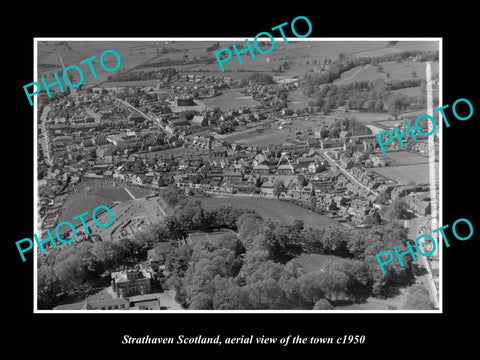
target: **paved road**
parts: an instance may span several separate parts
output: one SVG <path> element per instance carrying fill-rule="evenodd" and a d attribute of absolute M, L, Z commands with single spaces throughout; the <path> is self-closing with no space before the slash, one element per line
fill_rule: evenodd
<path fill-rule="evenodd" d="M 321 153 L 327 160 L 329 162 L 331 166 L 335 166 L 336 167 L 346 176 L 353 182 L 362 188 L 371 193 L 377 196 L 379 195 L 379 193 L 369 188 L 363 184 L 358 180 L 351 174 L 339 165 L 328 155 L 326 154 L 327 153 L 322 151 Z"/>
<path fill-rule="evenodd" d="M 368 64 L 354 72 L 351 76 L 348 77 L 335 82 L 333 83 L 336 85 L 340 84 L 345 81 L 349 80 L 353 78 L 360 72 L 363 70 L 367 69 L 370 65 L 371 64 Z"/>
<path fill-rule="evenodd" d="M 415 264 L 426 272 L 423 274 L 415 273 L 415 278 L 423 282 L 424 286 L 429 292 L 430 298 L 435 307 L 438 308 L 439 304 L 439 300 L 437 294 L 436 286 L 432 275 L 430 271 L 430 267 L 427 263 L 427 258 L 419 254 L 418 253 L 416 257 L 417 261 L 413 264 Z M 415 240 L 419 234 L 423 234 L 430 233 L 429 230 L 428 221 L 429 217 L 424 217 L 416 213 L 417 217 L 410 220 L 405 220 L 405 227 L 409 228 L 408 236 L 410 239 Z"/>
<path fill-rule="evenodd" d="M 167 214 L 164 210 L 160 205 L 157 199 L 153 198 L 149 198 L 148 201 L 150 201 L 158 210 L 165 218 L 167 215 Z"/>
<path fill-rule="evenodd" d="M 42 148 L 43 154 L 45 161 L 49 166 L 53 165 L 50 159 L 49 150 L 48 136 L 48 132 L 46 130 L 46 121 L 48 117 L 48 115 L 50 111 L 50 106 L 48 105 L 44 107 L 42 114 L 40 118 L 41 132 L 43 135 L 42 139 L 40 142 Z"/>
<path fill-rule="evenodd" d="M 127 102 L 121 99 L 114 97 L 112 98 L 114 99 L 123 105 L 142 115 L 145 119 L 153 121 L 155 120 L 149 116 L 138 109 Z"/>
<path fill-rule="evenodd" d="M 134 195 L 125 187 L 124 186 L 124 190 L 129 194 L 131 198 L 135 200 L 136 199 Z"/>

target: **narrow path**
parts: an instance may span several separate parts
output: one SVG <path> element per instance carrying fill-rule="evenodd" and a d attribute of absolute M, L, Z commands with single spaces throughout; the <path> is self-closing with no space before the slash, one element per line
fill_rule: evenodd
<path fill-rule="evenodd" d="M 153 199 L 149 198 L 148 201 L 150 201 L 153 205 L 153 206 L 157 208 L 161 214 L 165 217 L 167 216 L 167 214 L 158 202 L 158 199 L 156 202 L 155 199 Z"/>
<path fill-rule="evenodd" d="M 124 186 L 124 190 L 129 194 L 131 198 L 135 200 L 136 199 L 132 193 L 125 187 Z"/>
<path fill-rule="evenodd" d="M 347 80 L 349 80 L 353 78 L 361 71 L 366 69 L 371 65 L 369 64 L 368 64 L 354 72 L 352 75 L 346 78 L 339 80 L 335 82 L 334 81 L 334 85 L 337 85 Z"/>

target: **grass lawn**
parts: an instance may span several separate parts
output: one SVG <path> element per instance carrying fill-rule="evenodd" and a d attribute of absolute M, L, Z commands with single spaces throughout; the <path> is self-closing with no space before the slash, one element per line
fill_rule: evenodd
<path fill-rule="evenodd" d="M 153 191 L 148 189 L 140 188 L 141 187 L 128 186 L 127 189 L 132 193 L 135 198 L 143 198 L 148 196 L 153 195 Z"/>
<path fill-rule="evenodd" d="M 226 111 L 230 109 L 242 108 L 246 107 L 250 108 L 260 104 L 260 103 L 252 98 L 246 97 L 241 93 L 237 90 L 222 90 L 222 94 L 211 98 L 202 99 L 202 102 L 208 107 L 213 108 L 218 107 L 221 111 Z"/>
<path fill-rule="evenodd" d="M 277 127 L 272 127 L 265 130 L 260 133 L 253 131 L 245 132 L 228 137 L 227 140 L 246 145 L 264 145 L 268 144 L 273 145 L 277 145 L 281 144 L 291 136 L 289 131 L 286 129 L 279 130 Z M 294 140 L 294 136 L 289 138 Z"/>
<path fill-rule="evenodd" d="M 377 68 L 371 65 L 355 67 L 343 73 L 340 78 L 334 81 L 334 84 L 341 85 L 349 84 L 349 83 L 361 81 L 369 81 L 377 79 L 382 79 L 386 82 L 393 80 L 403 80 L 414 79 L 412 72 L 414 70 L 419 78 L 425 78 L 426 66 L 426 62 L 420 62 L 406 61 L 399 63 L 395 61 L 381 62 L 380 64 L 383 68 L 383 72 L 378 72 Z M 438 63 L 432 63 L 432 76 L 438 74 Z M 387 78 L 387 73 L 390 73 L 390 78 Z M 418 88 L 418 93 L 420 92 Z"/>
<path fill-rule="evenodd" d="M 81 193 L 71 193 L 62 208 L 58 223 L 65 221 L 72 222 L 72 218 L 81 214 L 85 212 L 89 213 L 90 217 L 93 210 L 97 207 L 101 205 L 110 207 L 113 205 L 113 201 L 111 199 L 96 195 L 91 194 L 87 194 L 85 191 Z M 73 222 L 74 225 L 81 224 L 81 221 L 78 219 Z"/>
<path fill-rule="evenodd" d="M 416 164 L 401 166 L 391 166 L 379 168 L 371 169 L 375 172 L 381 175 L 396 181 L 400 184 L 406 184 L 412 181 L 416 183 L 429 183 L 429 166 L 427 162 L 423 164 Z M 436 162 L 436 174 L 438 174 L 438 162 Z"/>
<path fill-rule="evenodd" d="M 303 94 L 303 88 L 299 88 L 297 89 L 289 92 L 288 98 L 287 101 L 288 108 L 295 109 L 303 108 L 308 107 L 308 103 L 314 99 L 308 97 Z"/>
<path fill-rule="evenodd" d="M 71 193 L 63 206 L 59 222 L 66 221 L 70 221 L 71 223 L 72 218 L 85 212 L 88 212 L 90 216 L 92 212 L 96 207 L 102 205 L 110 207 L 117 201 L 122 202 L 132 200 L 129 194 L 122 187 L 104 186 L 96 186 L 89 190 L 78 193 Z M 137 199 L 153 194 L 151 190 L 135 187 L 127 187 Z M 75 224 L 80 224 L 80 219 L 74 221 Z"/>
<path fill-rule="evenodd" d="M 96 186 L 87 192 L 89 193 L 87 194 L 100 196 L 109 199 L 113 201 L 126 201 L 131 200 L 131 198 L 129 194 L 125 191 L 123 187 Z"/>
<path fill-rule="evenodd" d="M 290 261 L 296 261 L 303 266 L 304 270 L 308 272 L 313 272 L 322 269 L 327 261 L 333 261 L 338 260 L 343 258 L 336 256 L 332 255 L 314 254 L 309 254 L 305 253 Z"/>
<path fill-rule="evenodd" d="M 420 96 L 422 95 L 421 91 L 420 86 L 416 86 L 418 87 L 412 87 L 394 90 L 391 91 L 394 93 L 401 93 L 407 96 L 416 97 L 416 96 Z"/>
<path fill-rule="evenodd" d="M 395 161 L 389 166 L 406 165 L 421 164 L 428 163 L 428 159 L 429 160 L 427 156 L 423 156 L 416 153 L 413 153 L 405 151 L 401 151 L 397 152 L 387 152 L 387 154 L 381 156 L 384 156 L 393 160 Z"/>
<path fill-rule="evenodd" d="M 386 120 L 392 116 L 386 113 L 375 113 L 365 112 L 353 111 L 349 111 L 344 114 L 344 117 L 346 117 L 350 118 L 355 117 L 355 119 L 364 123 L 369 123 L 384 120 Z"/>
<path fill-rule="evenodd" d="M 314 227 L 325 226 L 329 226 L 340 227 L 340 224 L 327 216 L 319 215 L 308 210 L 284 201 L 273 199 L 238 197 L 194 197 L 195 200 L 200 200 L 206 209 L 214 209 L 223 206 L 231 206 L 235 208 L 248 209 L 253 209 L 265 219 L 269 219 L 284 224 L 292 224 L 294 220 L 303 220 L 306 226 Z"/>
<path fill-rule="evenodd" d="M 357 303 L 349 305 L 341 306 L 336 307 L 336 310 L 354 310 L 352 311 L 361 310 L 390 310 L 395 311 L 395 309 L 400 310 L 402 309 L 407 297 L 408 288 L 401 288 L 398 295 L 389 298 L 383 299 L 372 297 L 368 298 L 365 303 Z"/>
<path fill-rule="evenodd" d="M 386 128 L 390 128 L 394 126 L 398 126 L 397 127 L 405 121 L 400 119 L 398 120 L 393 120 L 377 121 L 376 124 L 379 125 L 383 126 Z"/>

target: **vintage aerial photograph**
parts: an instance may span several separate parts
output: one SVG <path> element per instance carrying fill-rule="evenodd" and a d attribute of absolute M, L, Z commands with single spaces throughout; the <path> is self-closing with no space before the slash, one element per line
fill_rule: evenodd
<path fill-rule="evenodd" d="M 292 311 L 365 312 L 438 311 L 441 307 L 441 258 L 438 251 L 429 256 L 403 255 L 401 264 L 396 257 L 381 270 L 377 254 L 395 248 L 402 253 L 408 250 L 406 243 L 438 227 L 441 182 L 440 133 L 442 122 L 436 113 L 437 129 L 429 136 L 404 134 L 399 142 L 393 129 L 406 134 L 407 124 L 441 106 L 441 39 L 332 39 L 291 37 L 286 45 L 279 37 L 270 53 L 260 53 L 252 43 L 250 53 L 244 38 L 228 39 L 217 38 L 75 39 L 36 39 L 36 80 L 43 88 L 35 97 L 36 139 L 36 222 L 38 239 L 47 239 L 49 230 L 57 246 L 46 240 L 35 256 L 35 310 L 54 312 L 145 312 Z M 381 148 L 376 135 L 389 130 L 393 139 Z M 266 51 L 271 47 L 268 38 L 259 38 L 258 46 Z M 432 125 L 425 118 L 417 124 L 426 134 Z M 433 246 L 429 241 L 419 244 L 425 254 Z M 243 51 L 237 56 L 231 45 Z"/>

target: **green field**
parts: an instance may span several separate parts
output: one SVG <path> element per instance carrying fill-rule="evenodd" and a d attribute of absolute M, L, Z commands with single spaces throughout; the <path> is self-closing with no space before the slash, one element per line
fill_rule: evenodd
<path fill-rule="evenodd" d="M 317 271 L 323 268 L 326 262 L 333 261 L 341 259 L 340 257 L 332 255 L 314 254 L 303 254 L 291 261 L 297 262 L 302 265 L 303 269 L 307 272 L 312 272 Z"/>
<path fill-rule="evenodd" d="M 394 126 L 399 126 L 402 122 L 403 124 L 403 120 L 387 120 L 385 121 L 378 121 L 374 124 L 377 125 L 379 125 L 384 127 L 386 128 L 390 128 Z"/>
<path fill-rule="evenodd" d="M 323 226 L 330 226 L 341 227 L 339 223 L 326 216 L 319 215 L 308 210 L 284 201 L 272 199 L 241 197 L 236 196 L 234 197 L 192 197 L 196 200 L 200 200 L 206 209 L 214 209 L 223 206 L 230 206 L 243 209 L 253 209 L 265 219 L 269 219 L 284 224 L 291 224 L 295 220 L 303 220 L 306 226 L 316 227 Z"/>
<path fill-rule="evenodd" d="M 114 203 L 112 200 L 102 196 L 96 195 L 87 194 L 86 192 L 78 193 L 74 193 L 72 192 L 67 199 L 62 208 L 61 214 L 59 218 L 58 223 L 63 221 L 72 222 L 72 218 L 77 216 L 87 211 L 91 216 L 92 211 L 97 207 L 101 205 L 111 207 Z M 74 225 L 79 224 L 80 220 L 74 221 Z"/>
<path fill-rule="evenodd" d="M 97 187 L 94 187 L 90 190 L 88 192 L 89 195 L 95 195 L 103 197 L 109 199 L 113 201 L 126 201 L 131 200 L 131 198 L 129 194 L 125 191 L 123 187 L 95 186 Z"/>
<path fill-rule="evenodd" d="M 141 80 L 131 81 L 111 82 L 107 82 L 102 84 L 101 87 L 103 88 L 124 87 L 140 87 L 152 85 L 159 80 L 155 80 L 151 79 L 152 80 Z"/>
<path fill-rule="evenodd" d="M 412 41 L 402 41 L 391 47 L 386 47 L 387 41 L 324 41 L 300 40 L 296 38 L 291 38 L 287 46 L 280 38 L 275 41 L 275 46 L 272 52 L 268 54 L 261 54 L 255 50 L 255 59 L 245 53 L 241 55 L 243 64 L 239 63 L 234 53 L 230 61 L 224 63 L 225 72 L 221 72 L 217 63 L 184 65 L 178 66 L 178 70 L 185 73 L 203 70 L 204 74 L 222 77 L 227 76 L 234 78 L 244 78 L 250 75 L 252 70 L 275 74 L 272 70 L 276 70 L 286 61 L 292 62 L 290 68 L 283 72 L 282 76 L 304 75 L 305 71 L 317 68 L 320 63 L 327 58 L 334 60 L 342 53 L 358 56 L 374 56 L 407 50 L 438 50 L 438 42 Z M 150 39 L 146 41 L 80 41 L 70 40 L 66 42 L 68 46 L 56 45 L 57 41 L 38 41 L 38 53 L 39 75 L 47 80 L 53 79 L 52 73 L 62 71 L 55 51 L 57 48 L 61 55 L 65 66 L 76 65 L 81 61 L 93 56 L 98 56 L 92 62 L 98 78 L 94 79 L 90 71 L 84 71 L 84 84 L 90 84 L 104 82 L 111 73 L 103 71 L 100 67 L 99 60 L 100 54 L 107 49 L 112 49 L 119 53 L 121 60 L 121 66 L 118 71 L 126 71 L 134 69 L 145 70 L 150 69 L 142 65 L 169 59 L 174 60 L 187 60 L 206 55 L 214 59 L 214 52 L 207 53 L 206 49 L 218 40 L 180 41 L 171 41 L 167 44 L 160 39 L 156 41 Z M 220 49 L 230 47 L 234 43 L 238 45 L 244 43 L 244 38 L 233 41 L 220 41 Z M 113 67 L 117 62 L 111 53 L 105 57 L 106 65 Z M 178 49 L 182 51 L 160 54 L 156 52 L 163 48 L 170 49 Z M 267 50 L 270 45 L 266 43 L 262 48 Z"/>
<path fill-rule="evenodd" d="M 289 92 L 287 102 L 288 108 L 295 109 L 303 108 L 308 107 L 308 103 L 314 99 L 308 97 L 303 94 L 303 88 L 300 88 Z"/>
<path fill-rule="evenodd" d="M 423 156 L 419 154 L 405 151 L 400 151 L 398 152 L 387 152 L 387 154 L 382 156 L 389 158 L 393 160 L 393 162 L 390 166 L 408 165 L 428 163 L 428 156 Z"/>
<path fill-rule="evenodd" d="M 355 117 L 355 119 L 362 122 L 366 124 L 378 121 L 385 120 L 386 120 L 392 117 L 390 114 L 384 113 L 374 113 L 364 112 L 354 111 L 350 111 L 346 113 L 345 113 L 343 117 L 348 117 L 350 118 Z"/>
<path fill-rule="evenodd" d="M 72 218 L 87 211 L 90 213 L 98 206 L 103 205 L 110 207 L 116 202 L 122 202 L 132 200 L 129 194 L 125 191 L 123 187 L 103 186 L 97 186 L 79 193 L 71 192 L 63 206 L 59 222 L 64 221 L 71 221 Z M 154 194 L 151 190 L 141 188 L 133 186 L 129 186 L 128 188 L 136 198 L 141 198 Z"/>
<path fill-rule="evenodd" d="M 420 96 L 422 95 L 420 86 L 416 86 L 418 87 L 410 87 L 401 89 L 393 90 L 391 91 L 394 93 L 401 93 L 407 96 L 415 97 Z"/>
<path fill-rule="evenodd" d="M 248 108 L 254 107 L 260 104 L 259 102 L 254 99 L 250 97 L 245 96 L 237 90 L 222 90 L 222 94 L 211 98 L 202 99 L 202 102 L 208 107 L 213 108 L 218 107 L 222 111 L 226 111 L 230 109 L 243 108 L 247 107 Z"/>
<path fill-rule="evenodd" d="M 425 78 L 426 66 L 426 62 L 420 62 L 406 61 L 399 63 L 392 61 L 379 63 L 383 68 L 383 72 L 378 72 L 377 68 L 369 64 L 365 66 L 359 66 L 342 73 L 341 78 L 333 82 L 334 84 L 339 85 L 347 84 L 360 81 L 369 81 L 377 79 L 382 79 L 387 82 L 391 80 L 403 80 L 414 79 L 412 71 L 416 72 L 418 78 Z M 438 63 L 432 63 L 432 76 L 438 75 Z M 387 73 L 390 73 L 390 78 L 387 78 Z M 414 90 L 410 90 L 411 93 Z"/>
<path fill-rule="evenodd" d="M 380 48 L 382 43 L 382 42 L 372 42 L 372 44 L 379 44 L 379 48 L 359 52 L 353 55 L 357 57 L 372 56 L 378 56 L 391 53 L 412 50 L 439 51 L 439 45 L 438 41 L 400 41 L 392 46 Z M 386 45 L 385 41 L 382 45 Z"/>
<path fill-rule="evenodd" d="M 66 42 L 70 48 L 63 46 L 55 46 L 56 41 L 42 41 L 38 43 L 38 64 L 58 65 L 39 74 L 39 76 L 45 76 L 46 80 L 53 76 L 53 72 L 58 72 L 62 70 L 59 63 L 55 49 L 57 48 L 61 56 L 65 66 L 74 65 L 78 66 L 79 62 L 95 55 L 97 58 L 92 61 L 93 66 L 96 71 L 97 79 L 94 79 L 90 71 L 83 71 L 84 79 L 82 84 L 87 84 L 98 83 L 106 80 L 106 78 L 113 73 L 104 71 L 101 67 L 99 62 L 100 54 L 107 49 L 113 49 L 120 55 L 121 61 L 121 67 L 116 71 L 124 71 L 132 68 L 156 56 L 156 49 L 163 46 L 152 41 L 78 41 L 70 40 Z M 105 57 L 105 65 L 112 68 L 116 65 L 116 60 L 113 54 L 107 54 Z"/>
<path fill-rule="evenodd" d="M 281 144 L 288 139 L 294 139 L 294 137 L 289 137 L 290 131 L 285 129 L 284 130 L 280 130 L 272 125 L 272 126 L 266 129 L 261 131 L 260 133 L 253 130 L 232 135 L 227 137 L 226 140 L 233 142 L 240 143 L 246 145 L 277 145 Z"/>
<path fill-rule="evenodd" d="M 428 162 L 424 164 L 419 164 L 399 166 L 390 166 L 379 168 L 375 168 L 373 171 L 381 175 L 396 181 L 400 184 L 403 185 L 407 184 L 412 181 L 418 184 L 421 183 L 429 183 L 429 167 Z M 438 179 L 438 162 L 436 162 L 436 173 Z"/>
<path fill-rule="evenodd" d="M 136 199 L 141 198 L 147 197 L 148 196 L 153 195 L 153 191 L 148 189 L 132 186 L 127 186 L 126 188 L 131 192 Z"/>

